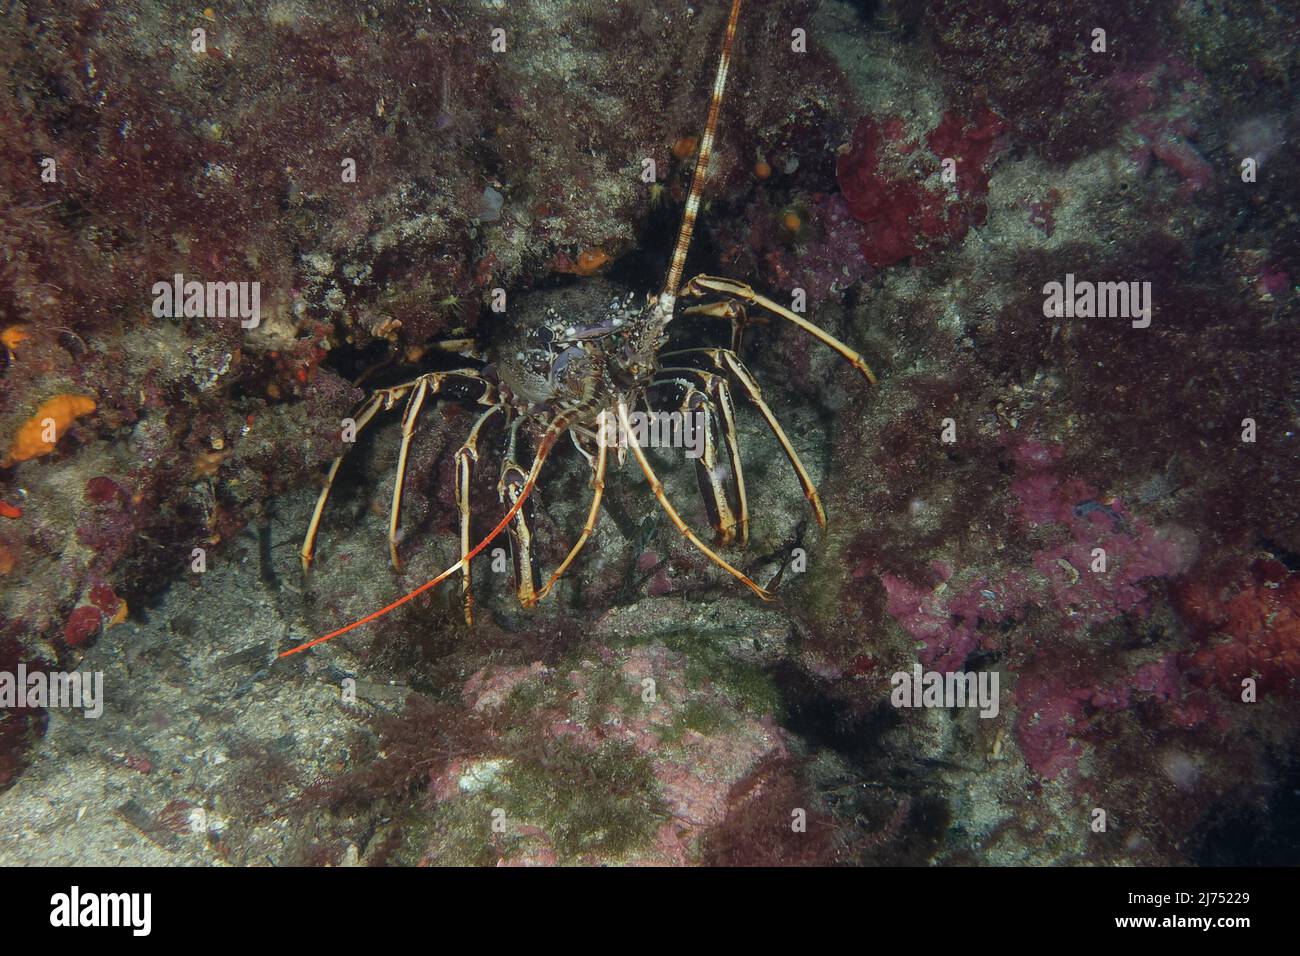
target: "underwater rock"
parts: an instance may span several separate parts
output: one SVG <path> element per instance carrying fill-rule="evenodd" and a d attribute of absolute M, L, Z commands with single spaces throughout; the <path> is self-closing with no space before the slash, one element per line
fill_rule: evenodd
<path fill-rule="evenodd" d="M 509 530 L 473 559 L 473 625 L 457 578 L 405 601 L 502 520 L 537 436 L 487 420 L 476 447 L 464 444 L 487 407 L 548 421 L 558 381 L 590 358 L 585 346 L 630 351 L 621 329 L 662 286 L 701 145 L 727 3 L 274 2 L 200 11 L 174 0 L 128 5 L 48 0 L 12 5 L 0 37 L 0 673 L 35 666 L 106 674 L 117 688 L 97 721 L 27 707 L 0 714 L 0 863 L 199 864 L 1179 865 L 1256 859 L 1230 820 L 1294 864 L 1295 695 L 1300 684 L 1300 515 L 1295 494 L 1300 182 L 1295 84 L 1300 27 L 1282 6 L 1091 2 L 778 0 L 744 5 L 685 272 L 747 284 L 790 313 L 681 300 L 658 348 L 668 405 L 708 396 L 733 415 L 750 519 L 748 548 L 727 539 L 710 488 L 738 498 L 729 441 L 699 470 L 677 448 L 651 448 L 652 480 L 632 456 L 593 481 L 590 419 L 557 443 L 527 501 L 534 557 L 543 580 L 568 557 L 601 490 L 585 549 L 537 606 L 517 600 Z M 893 707 L 890 684 L 916 669 L 999 678 L 998 707 Z M 1144 290 L 1142 316 L 1045 308 L 1046 296 L 1074 282 Z M 606 402 L 636 377 L 615 362 L 577 383 Z M 300 552 L 325 476 L 333 479 L 309 573 Z M 799 324 L 831 333 L 875 370 L 875 384 Z M 163 309 L 150 292 L 178 276 L 205 294 Z M 277 655 L 391 606 L 394 610 L 291 658 Z M 1098 805 L 1113 809 L 1114 831 L 1102 840 L 1078 825 Z M 472 373 L 418 392 L 400 388 L 428 371 Z M 733 344 L 755 387 L 719 358 Z"/>

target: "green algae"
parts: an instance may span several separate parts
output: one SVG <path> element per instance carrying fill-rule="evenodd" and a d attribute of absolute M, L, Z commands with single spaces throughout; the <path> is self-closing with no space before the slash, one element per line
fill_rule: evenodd
<path fill-rule="evenodd" d="M 471 780 L 476 791 L 457 799 L 440 802 L 428 818 L 405 828 L 403 858 L 417 857 L 429 846 L 439 847 L 436 863 L 456 865 L 486 865 L 550 847 L 559 863 L 575 863 L 591 857 L 617 861 L 647 845 L 668 814 L 656 792 L 652 761 L 627 744 L 610 743 L 592 751 L 563 740 L 550 742 Z"/>

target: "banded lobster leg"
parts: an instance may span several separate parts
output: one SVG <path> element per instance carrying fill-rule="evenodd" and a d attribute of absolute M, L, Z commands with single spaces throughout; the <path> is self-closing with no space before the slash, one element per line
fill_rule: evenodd
<path fill-rule="evenodd" d="M 460 518 L 460 544 L 462 560 L 462 596 L 466 625 L 474 625 L 474 600 L 472 590 L 471 563 L 468 557 L 471 547 L 471 487 L 472 465 L 479 460 L 478 443 L 482 428 L 493 415 L 506 409 L 505 405 L 492 405 L 478 418 L 465 441 L 455 454 L 456 474 L 456 502 Z"/>
<path fill-rule="evenodd" d="M 681 311 L 681 315 L 702 315 L 729 321 L 731 326 L 731 350 L 739 354 L 742 350 L 744 330 L 752 325 L 767 325 L 767 318 L 750 318 L 742 303 L 732 299 L 694 305 Z"/>
<path fill-rule="evenodd" d="M 748 587 L 758 596 L 767 602 L 777 600 L 774 595 L 757 584 L 741 571 L 729 563 L 705 544 L 688 526 L 667 497 L 662 482 L 655 473 L 648 459 L 637 440 L 629 418 L 627 403 L 621 400 L 617 406 L 619 425 L 658 502 L 677 529 L 709 559 Z"/>
<path fill-rule="evenodd" d="M 595 453 L 590 453 L 578 445 L 580 451 L 592 466 L 592 499 L 587 517 L 578 538 L 564 559 L 536 595 L 533 604 L 545 598 L 582 550 L 593 533 L 599 518 L 604 489 L 607 460 L 608 436 L 610 432 L 610 419 L 608 411 L 602 411 L 598 417 L 597 449 Z"/>
<path fill-rule="evenodd" d="M 651 387 L 678 386 L 685 390 L 679 409 L 683 416 L 704 414 L 703 443 L 701 453 L 695 460 L 697 478 L 711 524 L 717 533 L 719 545 L 730 545 L 738 539 L 741 547 L 748 545 L 749 529 L 748 500 L 739 450 L 734 408 L 729 387 L 722 376 L 690 368 L 661 369 Z M 724 482 L 724 471 L 719 460 L 719 440 L 725 445 L 731 479 L 730 490 Z M 669 373 L 671 377 L 662 377 L 662 373 Z"/>
<path fill-rule="evenodd" d="M 519 498 L 487 536 L 482 539 L 456 563 L 385 606 L 328 633 L 281 652 L 276 656 L 282 659 L 298 654 L 336 638 L 383 617 L 439 585 L 454 573 L 461 570 L 499 535 L 513 519 L 534 490 L 538 476 L 556 442 L 571 425 L 569 418 L 563 413 L 556 416 L 541 437 L 529 472 L 525 479 Z"/>
<path fill-rule="evenodd" d="M 391 562 L 393 567 L 400 570 L 401 566 L 397 551 L 399 538 L 401 505 L 404 492 L 406 472 L 410 446 L 414 436 L 417 421 L 426 399 L 430 395 L 438 395 L 448 380 L 463 380 L 468 377 L 484 387 L 478 404 L 495 405 L 495 388 L 489 383 L 481 379 L 476 369 L 462 369 L 449 372 L 439 372 L 429 373 L 416 380 L 418 384 L 408 400 L 408 404 L 403 416 L 402 437 L 393 492 L 388 535 Z"/>
<path fill-rule="evenodd" d="M 682 298 L 695 298 L 712 294 L 721 294 L 750 305 L 756 306 L 787 320 L 837 352 L 866 377 L 871 384 L 876 384 L 876 377 L 860 354 L 829 333 L 790 310 L 756 292 L 746 284 L 726 278 L 698 275 L 685 284 L 681 293 Z M 714 315 L 723 315 L 723 313 L 705 308 L 698 308 L 699 313 Z M 729 314 L 722 317 L 733 317 Z"/>
<path fill-rule="evenodd" d="M 409 382 L 378 390 L 358 407 L 353 416 L 357 436 L 380 411 L 391 410 L 402 398 L 407 398 L 407 407 L 403 417 L 403 433 L 389 525 L 390 556 L 395 567 L 400 567 L 396 553 L 396 542 L 407 459 L 416 421 L 426 399 L 431 395 L 438 395 L 449 381 L 468 382 L 482 389 L 477 402 L 484 405 L 497 405 L 496 389 L 491 383 L 483 379 L 478 369 L 466 368 L 423 375 Z M 325 508 L 344 459 L 351 448 L 351 444 L 332 462 L 309 524 L 300 553 L 304 572 L 309 571 L 314 558 L 316 541 Z"/>
<path fill-rule="evenodd" d="M 702 369 L 666 367 L 659 371 L 678 374 L 693 373 L 704 376 L 706 381 L 719 373 L 731 375 L 740 386 L 742 391 L 758 410 L 777 439 L 793 468 L 820 527 L 825 527 L 826 516 L 814 483 L 802 461 L 776 417 L 762 395 L 759 385 L 737 355 L 729 349 L 699 348 L 663 354 L 662 358 L 682 358 L 701 357 L 711 362 L 717 372 L 712 372 Z"/>
<path fill-rule="evenodd" d="M 539 577 L 534 554 L 531 522 L 536 513 L 531 500 L 518 510 L 508 529 L 517 598 L 523 607 L 532 607 L 538 599 Z M 511 427 L 508 444 L 502 463 L 498 488 L 500 500 L 512 506 L 519 502 L 529 471 L 518 464 L 519 430 L 525 419 L 519 417 Z"/>

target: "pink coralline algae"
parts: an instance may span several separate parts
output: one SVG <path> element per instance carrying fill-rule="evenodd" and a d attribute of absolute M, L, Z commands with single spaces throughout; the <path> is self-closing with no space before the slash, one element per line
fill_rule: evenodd
<path fill-rule="evenodd" d="M 647 593 L 653 596 L 661 596 L 671 593 L 674 589 L 672 578 L 668 575 L 667 564 L 654 550 L 647 550 L 640 555 L 637 561 L 637 571 L 644 575 L 651 575 L 647 584 Z"/>
<path fill-rule="evenodd" d="M 1007 592 L 1012 586 L 1010 576 L 1003 583 L 1003 596 L 977 583 L 961 590 L 949 589 L 948 582 L 952 572 L 937 561 L 931 568 L 938 582 L 934 587 L 918 586 L 892 574 L 881 575 L 887 596 L 886 609 L 919 644 L 920 659 L 926 667 L 942 670 L 960 670 L 971 653 L 979 649 L 993 649 L 988 631 L 981 630 L 981 622 L 995 623 L 1004 618 Z M 1024 596 L 1023 582 L 1017 582 L 1017 594 Z"/>
<path fill-rule="evenodd" d="M 837 158 L 837 179 L 851 215 L 862 225 L 861 252 L 872 266 L 885 267 L 928 250 L 937 249 L 962 239 L 972 226 L 982 226 L 986 218 L 990 160 L 1005 123 L 987 108 L 966 116 L 950 110 L 922 142 L 910 137 L 901 118 L 863 117 L 858 123 L 849 146 Z M 945 166 L 953 173 L 950 181 Z"/>
<path fill-rule="evenodd" d="M 1060 476 L 1060 449 L 1031 440 L 1010 447 L 1016 469 L 1008 515 L 1023 533 L 1050 542 L 995 575 L 954 571 L 941 561 L 932 562 L 930 580 L 918 584 L 890 573 L 882 576 L 889 614 L 918 642 L 918 656 L 927 669 L 960 670 L 975 651 L 1005 651 L 1002 624 L 1021 619 L 1029 606 L 1054 609 L 1062 643 L 1016 650 L 1030 657 L 1017 685 L 1017 735 L 1028 766 L 1043 779 L 1052 779 L 1076 764 L 1083 751 L 1081 742 L 1096 715 L 1123 710 L 1139 698 L 1163 704 L 1162 718 L 1176 727 L 1192 727 L 1208 717 L 1208 703 L 1204 696 L 1184 696 L 1182 668 L 1176 654 L 1145 661 L 1126 671 L 1120 663 L 1111 677 L 1063 676 L 1060 662 L 1076 662 L 1080 633 L 1126 614 L 1147 616 L 1152 601 L 1144 582 L 1180 575 L 1193 559 L 1192 541 L 1175 533 L 1161 533 L 1127 509 L 1119 498 L 1104 499 L 1083 480 Z"/>
<path fill-rule="evenodd" d="M 1073 681 L 1050 668 L 1043 667 L 1021 677 L 1016 685 L 1015 700 L 1017 705 L 1016 736 L 1027 764 L 1042 779 L 1051 780 L 1075 768 L 1083 752 L 1083 741 L 1102 715 L 1126 710 L 1139 700 L 1149 700 L 1166 706 L 1163 712 L 1172 726 L 1186 728 L 1198 726 L 1211 716 L 1209 701 L 1202 695 L 1185 696 L 1181 671 L 1173 654 L 1139 665 L 1133 672 L 1110 680 L 1094 681 Z"/>
<path fill-rule="evenodd" d="M 1256 288 L 1261 298 L 1270 299 L 1284 295 L 1290 287 L 1290 279 L 1286 271 L 1274 265 L 1269 265 L 1260 271 L 1256 284 Z"/>
<path fill-rule="evenodd" d="M 1017 479 L 1012 486 L 1021 518 L 1031 525 L 1052 525 L 1069 536 L 1063 543 L 1037 551 L 1032 558 L 1035 570 L 1048 583 L 1047 596 L 1063 615 L 1067 628 L 1074 629 L 1104 623 L 1123 613 L 1134 612 L 1144 616 L 1149 610 L 1149 596 L 1141 581 L 1178 575 L 1188 567 L 1193 556 L 1191 542 L 1177 534 L 1162 534 L 1130 513 L 1118 497 L 1103 501 L 1084 481 L 1063 481 L 1050 472 L 1038 472 Z"/>
<path fill-rule="evenodd" d="M 1208 186 L 1212 180 L 1213 169 L 1190 142 L 1189 137 L 1193 135 L 1193 129 L 1189 123 L 1182 122 L 1173 124 L 1145 123 L 1138 124 L 1138 131 L 1149 143 L 1150 150 L 1154 157 L 1174 170 L 1183 180 L 1182 192 L 1185 194 L 1198 191 Z"/>
<path fill-rule="evenodd" d="M 716 691 L 707 687 L 691 692 L 686 689 L 683 656 L 662 647 L 636 647 L 622 654 L 619 669 L 628 686 L 640 688 L 645 679 L 656 681 L 656 699 L 636 713 L 621 712 L 621 707 L 604 714 L 598 727 L 566 717 L 552 725 L 551 733 L 592 748 L 607 740 L 627 744 L 652 759 L 656 778 L 683 845 L 700 830 L 720 823 L 727 813 L 727 790 L 739 777 L 737 768 L 747 769 L 769 754 L 785 754 L 784 734 L 770 720 L 742 717 L 724 733 L 703 733 L 688 729 L 671 748 L 664 741 L 686 699 L 713 704 L 721 701 Z M 576 689 L 575 700 L 581 703 L 587 698 L 595 667 L 569 673 L 567 682 Z"/>
<path fill-rule="evenodd" d="M 773 247 L 763 258 L 773 286 L 789 292 L 797 287 L 805 289 L 812 305 L 842 296 L 845 290 L 870 275 L 872 270 L 860 249 L 864 239 L 863 226 L 853 217 L 844 196 L 816 194 L 807 206 L 805 227 L 794 244 L 778 241 L 773 217 L 756 208 L 751 210 L 751 228 L 749 241 L 752 248 Z"/>
<path fill-rule="evenodd" d="M 462 699 L 473 709 L 480 712 L 500 707 L 519 686 L 528 680 L 544 676 L 548 669 L 540 662 L 535 662 L 531 665 L 516 667 L 482 667 L 472 675 L 462 689 Z"/>
<path fill-rule="evenodd" d="M 1045 532 L 1061 541 L 1035 551 L 1026 566 L 1009 568 L 995 578 L 969 573 L 956 574 L 940 561 L 932 564 L 932 580 L 920 585 L 889 573 L 882 575 L 889 612 L 919 644 L 921 663 L 937 669 L 959 669 L 973 650 L 998 650 L 998 624 L 1019 618 L 1024 608 L 1032 604 L 1051 606 L 1060 611 L 1063 628 L 1072 631 L 1103 623 L 1125 613 L 1147 614 L 1150 599 L 1142 581 L 1176 575 L 1186 569 L 1192 557 L 1190 542 L 1178 535 L 1161 533 L 1128 512 L 1120 499 L 1100 500 L 1098 493 L 1082 480 L 1065 480 L 1056 473 L 1057 449 L 1031 441 L 1012 450 L 1018 472 L 1011 488 L 1015 502 L 1012 513 L 1028 531 Z"/>
<path fill-rule="evenodd" d="M 1120 498 L 1104 499 L 1083 480 L 1061 478 L 1054 465 L 1059 450 L 1032 441 L 1013 449 L 1018 474 L 1011 487 L 1016 503 L 1015 513 L 1030 530 L 1044 527 L 1065 540 L 1033 554 L 1034 569 L 1047 583 L 1047 595 L 1063 615 L 1070 629 L 1100 624 L 1128 611 L 1144 614 L 1149 610 L 1148 594 L 1140 583 L 1146 579 L 1170 577 L 1184 572 L 1194 556 L 1192 541 L 1183 534 L 1159 531 L 1129 512 Z"/>
<path fill-rule="evenodd" d="M 1129 135 L 1138 141 L 1132 154 L 1140 172 L 1145 175 L 1154 159 L 1171 168 L 1182 180 L 1181 192 L 1186 195 L 1207 188 L 1212 182 L 1213 168 L 1194 146 L 1198 130 L 1192 118 L 1193 106 L 1199 91 L 1205 88 L 1203 74 L 1181 61 L 1173 58 L 1138 71 L 1117 73 L 1110 81 L 1120 113 L 1130 121 Z"/>

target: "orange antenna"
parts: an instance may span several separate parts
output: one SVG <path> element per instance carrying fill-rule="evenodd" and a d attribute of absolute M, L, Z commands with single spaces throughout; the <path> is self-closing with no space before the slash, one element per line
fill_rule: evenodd
<path fill-rule="evenodd" d="M 380 609 L 329 633 L 280 653 L 279 658 L 291 656 L 326 642 L 382 617 L 436 586 L 458 571 L 490 544 L 501 533 L 520 510 L 532 491 L 543 463 L 557 440 L 566 429 L 568 423 L 566 417 L 558 416 L 542 438 L 521 494 L 505 515 L 488 535 L 477 545 L 452 566 L 410 592 Z"/>
<path fill-rule="evenodd" d="M 731 51 L 742 0 L 733 0 L 722 50 L 715 78 L 709 110 L 690 189 L 664 289 L 663 295 L 670 298 L 676 297 L 680 283 L 709 164 L 727 76 Z"/>

